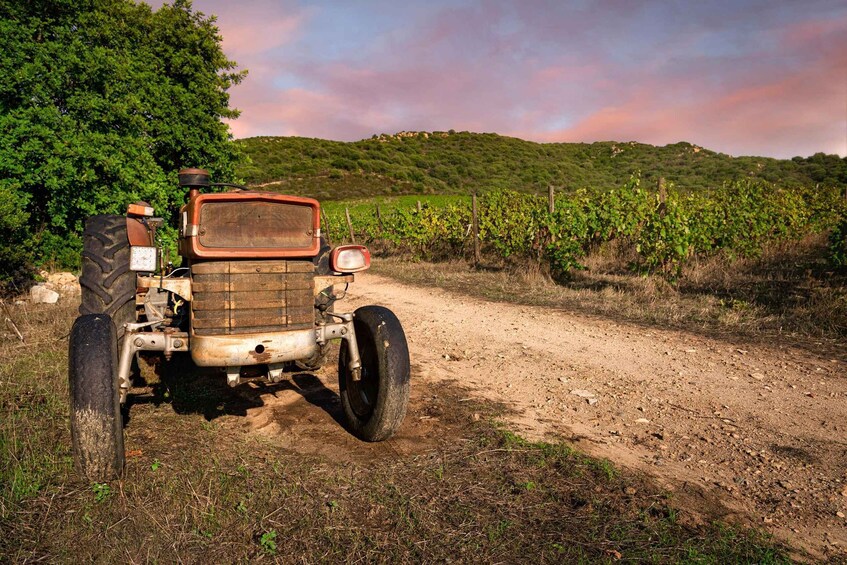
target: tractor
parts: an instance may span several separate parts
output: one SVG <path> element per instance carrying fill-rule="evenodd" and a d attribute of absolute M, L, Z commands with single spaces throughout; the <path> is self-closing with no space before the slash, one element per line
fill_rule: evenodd
<path fill-rule="evenodd" d="M 80 316 L 75 320 L 69 338 L 70 419 L 74 461 L 79 472 L 91 480 L 101 481 L 121 475 L 124 465 L 124 410 L 140 358 L 158 357 L 166 364 L 174 354 L 188 354 L 198 367 L 218 367 L 230 386 L 239 386 L 248 374 L 279 383 L 290 368 L 315 372 L 326 360 L 332 341 L 341 340 L 338 359 L 339 396 L 348 431 L 363 441 L 374 442 L 390 438 L 404 419 L 410 391 L 410 359 L 405 334 L 397 317 L 388 308 L 373 305 L 360 307 L 353 312 L 336 312 L 335 303 L 344 296 L 356 273 L 370 267 L 369 249 L 360 245 L 329 246 L 321 231 L 319 203 L 314 199 L 257 191 L 227 183 L 212 183 L 208 171 L 191 168 L 178 171 L 179 185 L 188 191 L 186 201 L 179 211 L 178 249 L 183 262 L 176 268 L 166 260 L 158 230 L 164 223 L 144 201 L 129 205 L 126 216 L 96 215 L 87 219 L 83 235 Z M 221 186 L 229 188 L 224 192 L 211 190 Z"/>

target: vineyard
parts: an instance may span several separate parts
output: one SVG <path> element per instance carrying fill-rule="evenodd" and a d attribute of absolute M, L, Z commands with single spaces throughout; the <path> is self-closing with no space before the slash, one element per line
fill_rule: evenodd
<path fill-rule="evenodd" d="M 628 266 L 636 273 L 658 273 L 670 279 L 678 277 L 684 267 L 693 260 L 723 253 L 728 259 L 757 257 L 768 244 L 798 240 L 807 234 L 831 231 L 829 256 L 834 267 L 844 267 L 847 206 L 838 189 L 781 188 L 760 180 L 742 180 L 713 190 L 687 194 L 670 184 L 647 189 L 636 175 L 621 187 L 605 191 L 581 189 L 568 194 L 536 195 L 503 189 L 482 193 L 477 202 L 478 243 L 486 257 L 506 260 L 516 258 L 537 262 L 555 278 L 564 280 L 572 270 L 584 268 L 584 257 L 613 240 L 633 250 L 637 259 Z M 440 196 L 415 202 L 413 198 L 401 198 L 389 203 L 326 203 L 323 228 L 333 243 L 352 240 L 421 259 L 439 259 L 449 257 L 473 257 L 475 242 L 472 198 Z"/>

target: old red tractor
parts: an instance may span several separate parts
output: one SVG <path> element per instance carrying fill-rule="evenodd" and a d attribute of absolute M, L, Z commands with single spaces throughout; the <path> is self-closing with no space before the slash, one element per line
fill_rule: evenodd
<path fill-rule="evenodd" d="M 408 348 L 401 324 L 391 311 L 381 306 L 365 306 L 349 313 L 335 312 L 336 288 L 353 282 L 354 274 L 370 267 L 370 254 L 364 246 L 346 245 L 330 248 L 321 234 L 319 202 L 312 199 L 255 191 L 232 185 L 229 192 L 202 192 L 212 185 L 209 174 L 200 168 L 179 171 L 179 184 L 188 190 L 187 202 L 180 210 L 179 247 L 182 263 L 178 269 L 166 264 L 155 231 L 164 221 L 154 217 L 154 209 L 143 203 L 129 205 L 127 216 L 100 215 L 89 218 L 85 226 L 81 276 L 82 304 L 69 338 L 69 368 L 73 454 L 78 469 L 92 480 L 103 480 L 120 474 L 124 465 L 122 406 L 131 390 L 135 357 L 159 354 L 166 361 L 175 353 L 189 353 L 196 366 L 222 368 L 231 387 L 241 383 L 244 368 L 258 366 L 270 381 L 279 382 L 292 364 L 303 370 L 317 370 L 325 360 L 331 341 L 341 339 L 338 364 L 340 398 L 349 431 L 365 442 L 388 439 L 403 421 L 409 397 L 410 369 Z"/>

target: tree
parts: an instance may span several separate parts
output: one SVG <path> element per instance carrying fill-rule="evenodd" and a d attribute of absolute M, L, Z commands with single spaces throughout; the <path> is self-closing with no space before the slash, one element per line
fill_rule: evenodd
<path fill-rule="evenodd" d="M 228 90 L 245 76 L 223 53 L 215 18 L 194 11 L 189 0 L 178 0 L 154 12 L 149 5 L 128 0 L 0 0 L 0 200 L 15 213 L 0 220 L 0 242 L 17 242 L 15 249 L 0 243 L 0 283 L 29 258 L 75 268 L 79 259 L 80 235 L 85 218 L 93 213 L 121 213 L 129 202 L 146 199 L 161 213 L 173 215 L 184 197 L 176 182 L 176 170 L 187 165 L 209 168 L 217 180 L 231 180 L 240 155 L 222 118 L 236 118 L 239 111 L 229 108 Z"/>

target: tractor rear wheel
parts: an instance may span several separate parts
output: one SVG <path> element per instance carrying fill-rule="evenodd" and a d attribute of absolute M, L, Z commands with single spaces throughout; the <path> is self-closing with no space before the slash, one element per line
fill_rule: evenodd
<path fill-rule="evenodd" d="M 117 332 L 119 351 L 122 344 L 126 323 L 136 321 L 135 307 L 136 275 L 130 268 L 130 248 L 125 217 L 112 215 L 96 215 L 87 219 L 83 236 L 82 271 L 80 279 L 82 301 L 79 310 L 81 315 L 96 314 L 108 314 L 115 325 Z"/>
<path fill-rule="evenodd" d="M 78 317 L 72 328 L 69 339 L 69 351 L 70 419 L 74 462 L 78 470 L 91 481 L 102 482 L 119 476 L 123 469 L 125 458 L 123 436 L 123 420 L 121 412 L 117 379 L 117 329 L 107 314 L 90 314 Z"/>
<path fill-rule="evenodd" d="M 381 306 L 363 306 L 354 312 L 354 325 L 362 366 L 360 379 L 355 381 L 348 367 L 349 355 L 346 343 L 342 344 L 339 356 L 339 385 L 341 401 L 349 429 L 353 435 L 363 440 L 372 442 L 385 440 L 392 436 L 403 421 L 408 403 L 410 391 L 410 364 L 408 347 L 403 329 L 399 321 L 391 311 Z"/>

